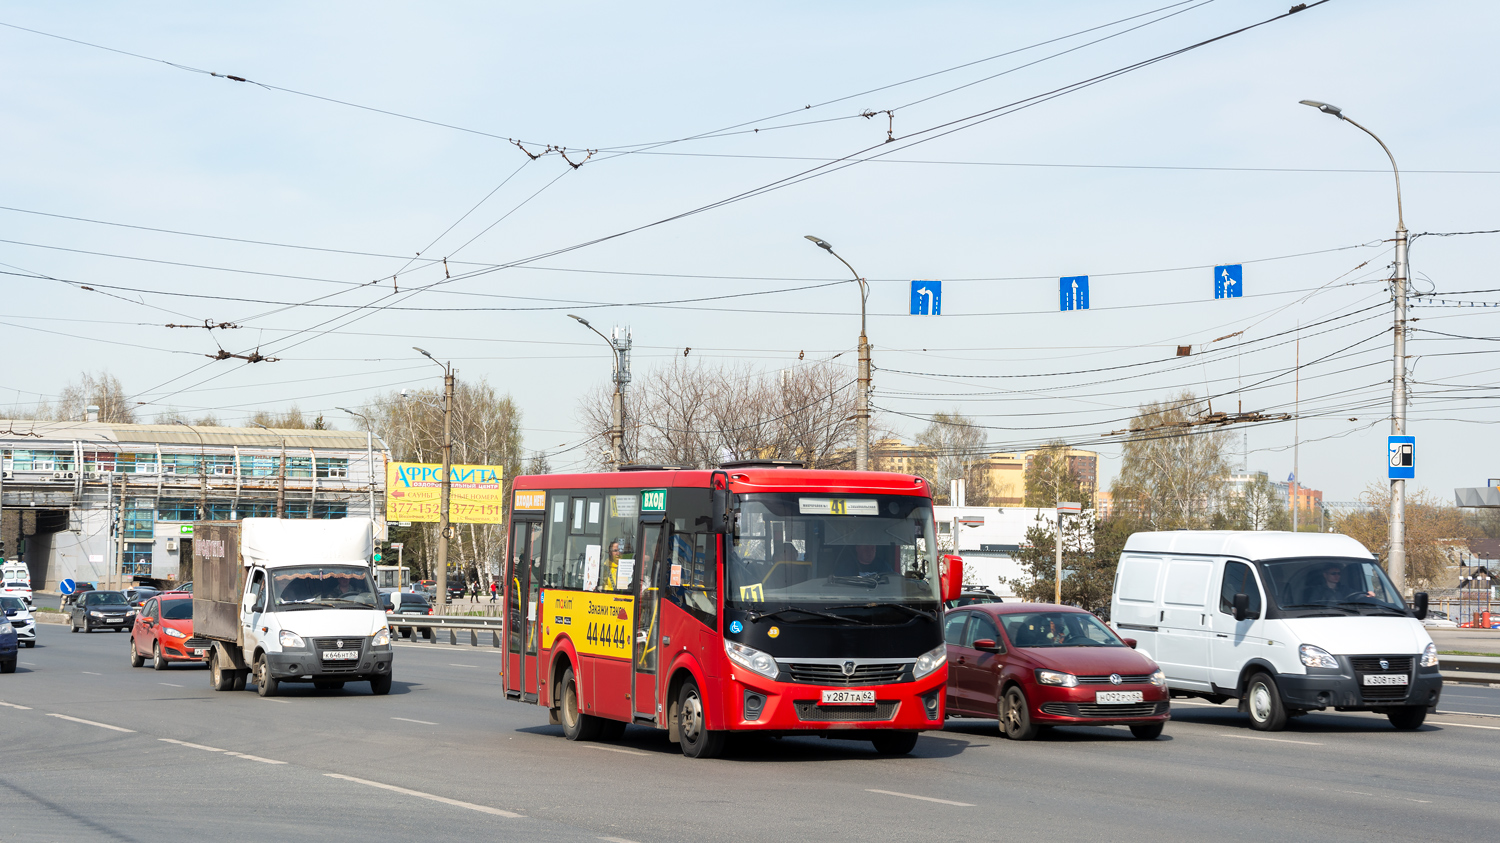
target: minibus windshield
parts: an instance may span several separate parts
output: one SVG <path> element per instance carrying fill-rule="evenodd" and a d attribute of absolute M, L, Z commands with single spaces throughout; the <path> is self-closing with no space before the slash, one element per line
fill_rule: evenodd
<path fill-rule="evenodd" d="M 1299 613 L 1326 614 L 1393 614 L 1406 615 L 1406 607 L 1386 574 L 1374 561 L 1342 558 L 1292 558 L 1260 562 L 1271 596 L 1281 610 Z"/>

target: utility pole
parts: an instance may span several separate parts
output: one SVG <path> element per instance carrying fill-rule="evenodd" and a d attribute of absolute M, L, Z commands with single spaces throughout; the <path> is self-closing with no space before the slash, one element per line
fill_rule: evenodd
<path fill-rule="evenodd" d="M 438 614 L 443 614 L 447 601 L 447 579 L 448 547 L 450 528 L 450 516 L 452 449 L 451 422 L 454 387 L 454 374 L 450 365 L 445 366 L 444 391 L 444 429 L 443 454 L 436 578 Z"/>
<path fill-rule="evenodd" d="M 856 432 L 855 469 L 861 471 L 868 470 L 869 444 L 869 406 L 868 399 L 871 380 L 871 359 L 866 328 L 866 309 L 868 294 L 868 283 L 848 262 L 834 252 L 830 244 L 812 235 L 804 235 L 807 239 L 837 258 L 850 270 L 859 286 L 861 297 L 860 330 L 858 345 L 858 361 L 855 417 L 857 428 Z"/>
<path fill-rule="evenodd" d="M 1405 435 L 1407 410 L 1405 353 L 1408 268 L 1408 233 L 1404 224 L 1398 167 L 1390 150 L 1379 137 L 1365 127 L 1344 115 L 1338 106 L 1304 99 L 1301 104 L 1316 108 L 1353 125 L 1373 138 L 1387 155 L 1392 167 L 1395 180 L 1398 226 L 1395 235 L 1395 269 L 1393 283 L 1394 317 L 1392 412 L 1391 433 L 1396 436 Z M 1406 559 L 1404 517 L 1405 479 L 1395 479 L 1391 482 L 1391 495 L 1388 537 L 1388 574 L 1404 597 L 1406 591 Z"/>

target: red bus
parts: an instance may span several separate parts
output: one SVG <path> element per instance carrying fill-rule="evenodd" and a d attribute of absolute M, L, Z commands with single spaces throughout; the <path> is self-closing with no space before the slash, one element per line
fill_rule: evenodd
<path fill-rule="evenodd" d="M 715 471 L 655 467 L 611 473 L 520 476 L 514 482 L 505 583 L 507 698 L 546 706 L 569 740 L 616 739 L 629 723 L 665 729 L 690 758 L 719 754 L 730 730 L 870 740 L 881 754 L 905 754 L 914 747 L 919 730 L 942 728 L 947 671 L 941 601 L 958 593 L 962 578 L 957 557 L 938 557 L 929 485 L 919 477 L 891 473 L 811 470 L 758 463 L 729 463 Z"/>

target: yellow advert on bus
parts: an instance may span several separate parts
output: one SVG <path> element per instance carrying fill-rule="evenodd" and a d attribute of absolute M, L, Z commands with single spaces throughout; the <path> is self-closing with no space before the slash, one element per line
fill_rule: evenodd
<path fill-rule="evenodd" d="M 632 657 L 634 598 L 628 594 L 596 593 L 548 589 L 544 596 L 542 648 L 551 649 L 560 635 L 567 634 L 579 654 L 628 659 Z"/>

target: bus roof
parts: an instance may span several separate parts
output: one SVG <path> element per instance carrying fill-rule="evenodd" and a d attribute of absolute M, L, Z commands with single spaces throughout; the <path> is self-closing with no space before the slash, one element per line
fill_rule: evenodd
<path fill-rule="evenodd" d="M 793 492 L 813 491 L 834 493 L 930 496 L 928 483 L 918 476 L 888 472 L 757 467 L 724 469 L 729 476 L 731 491 L 743 493 L 788 491 Z M 709 488 L 712 470 L 657 470 L 576 474 L 520 475 L 514 479 L 513 490 L 616 488 L 667 488 L 672 487 Z"/>

